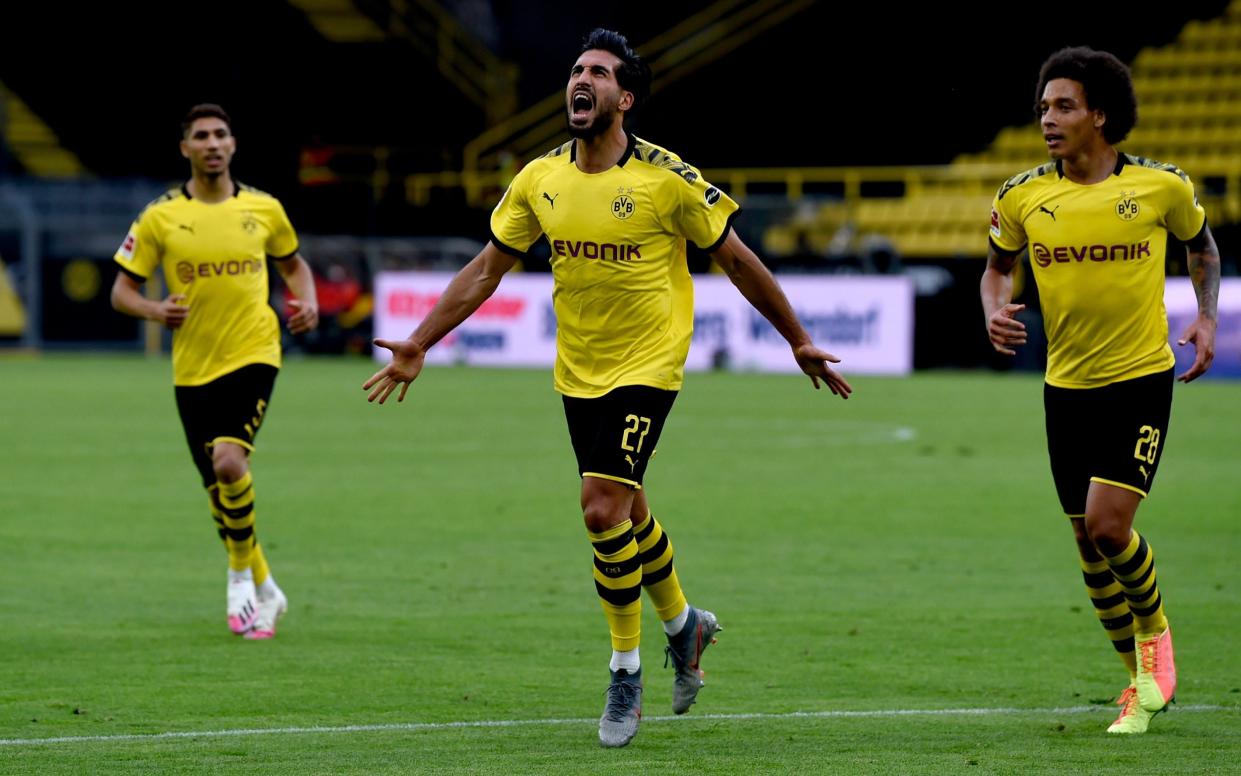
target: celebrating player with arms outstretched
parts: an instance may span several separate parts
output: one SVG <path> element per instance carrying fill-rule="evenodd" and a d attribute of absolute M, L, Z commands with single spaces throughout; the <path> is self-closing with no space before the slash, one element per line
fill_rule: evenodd
<path fill-rule="evenodd" d="M 581 480 L 581 507 L 594 554 L 594 583 L 612 635 L 611 682 L 598 732 L 603 746 L 624 746 L 636 735 L 641 709 L 642 678 L 639 656 L 641 591 L 645 587 L 664 625 L 675 670 L 672 705 L 675 713 L 687 712 L 702 686 L 699 659 L 719 628 L 715 615 L 688 604 L 673 566 L 673 548 L 660 523 L 652 516 L 642 479 L 682 381 L 693 325 L 693 289 L 686 263 L 687 240 L 709 253 L 743 294 L 789 342 L 793 357 L 817 387 L 824 382 L 833 393 L 847 399 L 852 387 L 827 364 L 839 360 L 814 345 L 771 274 L 730 228 L 739 206 L 675 155 L 626 132 L 623 121 L 648 92 L 651 73 L 621 34 L 597 29 L 588 38 L 571 70 L 565 96 L 571 140 L 522 168 L 491 216 L 492 241 L 451 282 L 436 306 L 406 341 L 375 341 L 393 352 L 393 361 L 363 385 L 382 403 L 399 386 L 401 399 L 422 368 L 425 352 L 465 319 L 494 292 L 503 276 L 542 234 L 552 246 L 553 297 L 558 327 L 554 386 L 561 394 Z"/>

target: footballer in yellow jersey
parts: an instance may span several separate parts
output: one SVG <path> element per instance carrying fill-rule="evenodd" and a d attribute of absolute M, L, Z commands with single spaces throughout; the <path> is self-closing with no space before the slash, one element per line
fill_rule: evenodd
<path fill-rule="evenodd" d="M 1054 53 L 1042 66 L 1037 93 L 1038 116 L 1052 162 L 1013 177 L 999 188 L 991 213 L 991 249 L 980 289 L 990 339 L 997 352 L 1010 355 L 1027 340 L 1021 305 L 1012 303 L 1011 273 L 1022 250 L 1027 248 L 1039 292 L 1049 347 L 1044 399 L 1049 457 L 1058 497 L 1075 533 L 1086 589 L 1101 624 L 1129 672 L 1130 682 L 1117 701 L 1122 710 L 1107 732 L 1130 735 L 1146 731 L 1151 717 L 1171 702 L 1177 682 L 1171 636 L 1156 576 L 1153 549 L 1132 526 L 1141 500 L 1149 493 L 1167 440 L 1174 367 L 1163 300 L 1167 235 L 1184 241 L 1200 312 L 1179 340 L 1196 348 L 1195 362 L 1179 379 L 1188 383 L 1208 370 L 1213 357 L 1220 267 L 1218 252 L 1188 176 L 1177 168 L 1116 150 L 1137 121 L 1137 104 L 1129 69 L 1111 54 L 1086 48 L 1067 48 Z"/>
<path fill-rule="evenodd" d="M 616 165 L 596 174 L 584 174 L 577 168 L 575 140 L 526 165 L 515 178 L 490 218 L 493 242 L 504 251 L 521 256 L 544 234 L 551 247 L 551 265 L 554 281 L 553 301 L 558 328 L 554 386 L 564 396 L 595 399 L 624 384 L 676 391 L 682 387 L 684 363 L 689 349 L 693 322 L 693 289 L 686 261 L 687 242 L 710 253 L 722 244 L 739 209 L 735 202 L 705 180 L 698 171 L 668 151 L 628 134 L 625 149 Z"/>
<path fill-rule="evenodd" d="M 281 360 L 279 324 L 268 302 L 267 260 L 271 257 L 296 298 L 288 328 L 298 334 L 317 326 L 318 311 L 312 273 L 298 252 L 297 237 L 281 204 L 271 196 L 234 182 L 229 167 L 236 148 L 229 115 L 217 105 L 204 104 L 193 107 L 183 122 L 182 154 L 191 164 L 191 180 L 151 203 L 137 218 L 114 258 L 120 268 L 112 292 L 113 306 L 121 312 L 162 323 L 173 331 L 173 381 L 177 404 L 191 454 L 209 496 L 213 518 L 229 555 L 226 615 L 230 630 L 249 639 L 270 639 L 289 602 L 274 580 L 255 533 L 254 491 L 248 458 L 266 413 Z M 140 287 L 160 267 L 171 292 L 163 301 L 147 300 Z"/>
<path fill-rule="evenodd" d="M 1193 239 L 1205 228 L 1205 213 L 1197 202 L 1188 176 L 1175 167 L 1118 152 L 1112 174 L 1102 181 L 1084 186 L 1065 176 L 1061 159 L 1008 180 L 996 196 L 991 238 L 998 252 L 1016 253 L 1028 246 L 1034 276 L 1038 286 L 1048 341 L 1046 383 L 1059 388 L 1094 388 L 1168 369 L 1174 365 L 1163 302 L 1165 257 L 1168 233 L 1185 242 Z"/>
<path fill-rule="evenodd" d="M 141 283 L 161 266 L 171 294 L 182 298 L 186 307 L 193 311 L 173 333 L 173 383 L 177 386 L 201 386 L 251 363 L 281 367 L 280 331 L 275 312 L 268 302 L 267 257 L 280 261 L 294 259 L 298 248 L 296 235 L 279 201 L 264 193 L 235 183 L 233 194 L 222 202 L 208 203 L 194 197 L 184 185 L 155 200 L 139 215 L 114 259 L 124 273 Z"/>
<path fill-rule="evenodd" d="M 817 387 L 824 382 L 833 393 L 847 399 L 852 387 L 827 364 L 839 360 L 814 346 L 773 277 L 730 227 L 738 205 L 673 153 L 626 133 L 624 119 L 649 91 L 650 71 L 621 34 L 600 28 L 589 35 L 570 71 L 565 94 L 567 124 L 572 140 L 523 167 L 492 214 L 490 242 L 451 282 L 437 304 L 406 341 L 376 340 L 376 345 L 393 350 L 393 361 L 364 383 L 370 401 L 384 402 L 399 386 L 398 401 L 421 371 L 426 352 L 493 294 L 503 276 L 540 236 L 550 244 L 558 332 L 554 387 L 561 394 L 582 484 L 580 501 L 594 556 L 594 584 L 612 636 L 611 680 L 598 734 L 603 746 L 625 746 L 636 733 L 641 711 L 642 677 L 639 655 L 641 591 L 645 588 L 663 624 L 674 669 L 672 708 L 678 714 L 688 711 L 702 685 L 699 659 L 720 628 L 714 613 L 688 605 L 673 566 L 673 546 L 650 511 L 642 477 L 679 388 L 692 333 L 693 293 L 685 256 L 690 242 L 709 253 L 743 294 L 790 343 L 791 355 Z"/>

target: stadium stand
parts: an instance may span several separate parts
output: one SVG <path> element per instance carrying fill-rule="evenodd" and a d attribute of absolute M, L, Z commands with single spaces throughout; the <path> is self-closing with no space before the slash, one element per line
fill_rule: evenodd
<path fill-rule="evenodd" d="M 960 155 L 947 167 L 898 170 L 833 170 L 801 171 L 798 182 L 898 182 L 904 185 L 900 196 L 867 198 L 859 195 L 859 185 L 843 186 L 843 196 L 828 202 L 809 216 L 770 226 L 764 236 L 764 247 L 773 255 L 790 255 L 801 247 L 829 255 L 845 229 L 858 237 L 879 236 L 890 242 L 902 257 L 936 259 L 986 255 L 985 216 L 997 186 L 1008 177 L 1047 158 L 1038 127 L 1033 123 L 1002 129 L 987 150 Z M 1210 21 L 1191 20 L 1171 45 L 1142 50 L 1131 64 L 1140 105 L 1138 126 L 1120 148 L 1136 155 L 1172 161 L 1195 177 L 1201 201 L 1212 224 L 1241 223 L 1241 0 L 1233 0 L 1223 15 Z"/>
<path fill-rule="evenodd" d="M 78 157 L 63 146 L 57 136 L 21 99 L 2 83 L 0 83 L 0 114 L 4 119 L 3 126 L 4 144 L 24 170 L 31 175 L 47 178 L 66 178 L 82 176 L 87 172 Z"/>
<path fill-rule="evenodd" d="M 31 321 L 61 304 L 66 269 L 79 257 L 106 264 L 117 239 L 146 199 L 184 174 L 175 144 L 177 118 L 191 100 L 224 101 L 237 119 L 240 179 L 281 197 L 302 234 L 323 236 L 310 258 L 324 278 L 343 272 L 342 289 L 386 266 L 451 269 L 463 256 L 442 246 L 461 239 L 474 246 L 486 239 L 486 212 L 522 163 L 563 138 L 562 91 L 566 55 L 590 24 L 611 24 L 625 31 L 654 66 L 657 89 L 635 131 L 678 152 L 746 206 L 737 228 L 777 271 L 907 272 L 918 277 L 919 299 L 947 286 L 970 287 L 986 244 L 982 220 L 999 181 L 1046 158 L 1034 123 L 1010 127 L 1028 116 L 1030 71 L 1062 39 L 991 39 L 945 48 L 985 4 L 905 8 L 900 25 L 889 24 L 890 11 L 862 4 L 725 0 L 692 0 L 676 5 L 644 0 L 596 12 L 530 13 L 528 7 L 476 0 L 220 0 L 218 15 L 246 21 L 231 28 L 229 46 L 239 54 L 221 71 L 183 66 L 179 35 L 196 24 L 193 9 L 159 5 L 159 13 L 122 19 L 103 8 L 84 7 L 70 28 L 51 5 L 23 5 L 24 22 L 0 26 L 0 72 L 8 133 L 0 151 L 0 248 Z M 1177 162 L 1193 176 L 1214 225 L 1241 224 L 1241 61 L 1241 0 L 1204 0 L 1148 10 L 1138 25 L 1121 26 L 1104 6 L 1083 8 L 1071 34 L 1116 52 L 1135 66 L 1143 120 L 1125 150 Z M 58 69 L 27 66 L 36 52 L 59 46 L 92 65 L 67 77 Z M 55 187 L 56 167 L 39 163 L 38 144 L 72 154 L 82 171 Z M 117 38 L 161 42 L 165 56 L 131 59 L 113 56 Z M 83 332 L 129 342 L 134 331 L 82 325 L 60 333 L 47 325 L 42 339 L 55 343 Z M 802 104 L 811 99 L 826 105 L 830 121 L 819 121 Z M 399 240 L 430 238 L 415 254 Z M 704 271 L 710 263 L 691 254 L 691 271 Z M 345 248 L 333 235 L 359 239 L 359 247 Z M 546 258 L 533 257 L 525 269 L 546 269 Z"/>

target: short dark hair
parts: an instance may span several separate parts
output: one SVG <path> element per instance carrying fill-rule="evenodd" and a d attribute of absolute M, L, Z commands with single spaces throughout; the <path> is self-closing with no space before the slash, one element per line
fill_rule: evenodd
<path fill-rule="evenodd" d="M 1068 47 L 1054 53 L 1042 64 L 1035 100 L 1036 110 L 1049 81 L 1060 78 L 1072 79 L 1082 85 L 1088 108 L 1102 111 L 1106 119 L 1103 129 L 1104 140 L 1113 145 L 1124 140 L 1137 122 L 1137 99 L 1129 68 L 1111 53 L 1084 47 Z"/>
<path fill-rule="evenodd" d="M 231 135 L 232 129 L 230 116 L 220 105 L 212 103 L 203 103 L 192 106 L 182 120 L 182 135 L 186 136 L 194 122 L 198 119 L 211 117 L 220 119 L 227 125 Z"/>
<path fill-rule="evenodd" d="M 618 32 L 597 27 L 586 36 L 579 54 L 592 50 L 603 50 L 613 54 L 622 61 L 615 74 L 619 85 L 634 95 L 634 109 L 641 107 L 649 96 L 651 83 L 651 73 L 650 68 L 630 46 L 626 37 Z"/>

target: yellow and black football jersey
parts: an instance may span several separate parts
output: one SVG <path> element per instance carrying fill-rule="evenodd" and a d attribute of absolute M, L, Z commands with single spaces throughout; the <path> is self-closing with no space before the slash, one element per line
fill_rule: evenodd
<path fill-rule="evenodd" d="M 543 234 L 550 244 L 554 284 L 553 301 L 558 327 L 554 387 L 564 395 L 591 399 L 623 385 L 642 385 L 668 390 L 680 389 L 693 326 L 693 289 L 686 261 L 687 240 L 710 253 L 723 242 L 738 211 L 737 204 L 676 155 L 631 135 L 627 150 L 617 165 L 597 174 L 584 173 L 575 163 L 576 142 L 571 141 L 526 165 L 515 178 L 491 216 L 492 241 L 503 251 L 521 255 Z"/>
<path fill-rule="evenodd" d="M 144 281 L 161 263 L 172 294 L 184 294 L 190 310 L 183 325 L 173 335 L 173 376 L 175 386 L 201 385 L 248 364 L 260 363 L 281 366 L 279 322 L 268 301 L 267 258 L 286 259 L 297 253 L 297 237 L 280 202 L 268 194 L 238 184 L 234 197 L 215 204 L 195 200 L 184 186 L 170 191 L 147 206 L 135 221 L 114 259 L 127 274 Z"/>
<path fill-rule="evenodd" d="M 1175 362 L 1169 344 L 1164 298 L 1167 233 L 1186 241 L 1202 233 L 1206 217 L 1187 175 L 1174 166 L 1120 153 L 1113 173 L 1105 180 L 1091 185 L 1077 184 L 1063 175 L 1059 162 L 1045 164 L 1010 179 L 998 189 L 991 215 L 991 240 L 997 249 L 1013 254 L 1027 244 L 1042 307 L 1048 342 L 1047 384 L 1063 388 L 1092 388 L 1169 369 Z"/>

